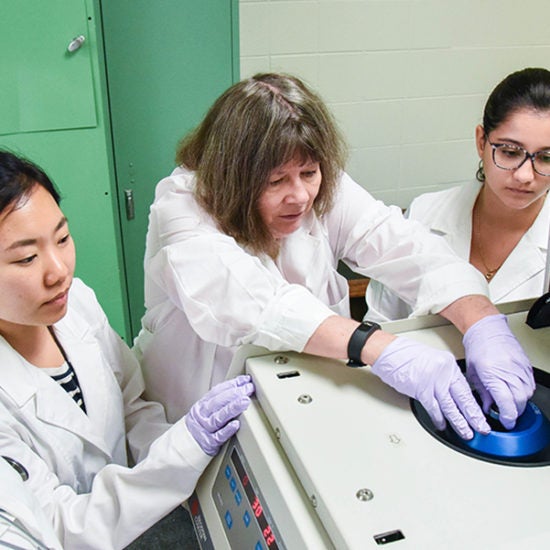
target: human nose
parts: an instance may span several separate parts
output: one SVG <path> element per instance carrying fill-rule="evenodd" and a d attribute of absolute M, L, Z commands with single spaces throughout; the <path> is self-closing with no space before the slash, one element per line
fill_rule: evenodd
<path fill-rule="evenodd" d="M 56 251 L 48 254 L 46 260 L 44 275 L 45 284 L 48 286 L 54 286 L 64 281 L 69 274 L 70 270 L 63 255 Z"/>
<path fill-rule="evenodd" d="M 309 194 L 307 190 L 306 183 L 299 177 L 295 177 L 290 180 L 290 187 L 289 192 L 287 195 L 287 202 L 302 203 L 306 203 L 309 199 Z"/>
<path fill-rule="evenodd" d="M 531 181 L 535 178 L 534 163 L 534 159 L 532 155 L 527 154 L 523 162 L 514 172 L 514 176 L 518 181 L 526 183 Z"/>

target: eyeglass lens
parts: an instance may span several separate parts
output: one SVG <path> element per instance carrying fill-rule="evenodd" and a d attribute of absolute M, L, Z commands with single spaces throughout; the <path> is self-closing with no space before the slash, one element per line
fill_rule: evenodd
<path fill-rule="evenodd" d="M 523 148 L 515 146 L 503 144 L 491 144 L 493 147 L 493 159 L 497 167 L 508 170 L 513 170 L 518 168 L 529 158 L 532 160 L 535 171 L 541 175 L 550 176 L 550 151 L 540 151 L 531 155 Z"/>

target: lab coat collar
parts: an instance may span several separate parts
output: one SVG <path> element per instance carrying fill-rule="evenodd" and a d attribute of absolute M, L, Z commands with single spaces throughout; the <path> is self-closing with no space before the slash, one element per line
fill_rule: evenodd
<path fill-rule="evenodd" d="M 545 270 L 549 228 L 550 224 L 550 201 L 546 199 L 543 207 L 532 226 L 525 234 L 492 280 L 489 286 L 491 301 L 496 302 L 506 301 L 506 296 L 512 292 L 529 278 L 535 277 Z M 539 294 L 543 293 L 542 287 Z"/>
<path fill-rule="evenodd" d="M 443 235 L 453 234 L 457 232 L 468 235 L 472 234 L 472 211 L 481 187 L 480 183 L 476 181 L 460 187 L 457 196 L 453 198 L 455 208 L 441 208 L 438 213 L 434 216 L 432 223 L 430 224 L 430 228 Z M 468 256 L 469 254 L 469 245 L 468 247 Z"/>
<path fill-rule="evenodd" d="M 70 350 L 69 357 L 79 381 L 87 408 L 87 414 L 73 406 L 74 402 L 61 386 L 39 369 L 29 364 L 0 336 L 0 361 L 2 375 L 0 379 L 0 386 L 13 400 L 18 408 L 22 409 L 34 397 L 36 417 L 40 420 L 67 430 L 92 444 L 109 458 L 110 453 L 103 438 L 96 433 L 93 424 L 99 422 L 104 424 L 109 406 L 106 402 L 107 396 L 95 389 L 104 386 L 96 380 L 100 370 L 93 364 L 101 360 L 97 344 L 76 327 L 77 333 L 67 330 L 56 330 L 56 334 L 64 349 Z"/>

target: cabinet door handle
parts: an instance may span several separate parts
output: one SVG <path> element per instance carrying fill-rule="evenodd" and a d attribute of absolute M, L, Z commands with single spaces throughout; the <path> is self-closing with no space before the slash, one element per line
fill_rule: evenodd
<path fill-rule="evenodd" d="M 125 189 L 124 192 L 125 197 L 125 201 L 126 215 L 128 220 L 134 219 L 135 215 L 135 208 L 134 201 L 133 190 L 129 189 Z"/>
<path fill-rule="evenodd" d="M 73 52 L 79 49 L 85 41 L 85 37 L 82 35 L 79 36 L 74 38 L 73 39 L 69 44 L 67 48 L 68 52 L 72 53 Z"/>

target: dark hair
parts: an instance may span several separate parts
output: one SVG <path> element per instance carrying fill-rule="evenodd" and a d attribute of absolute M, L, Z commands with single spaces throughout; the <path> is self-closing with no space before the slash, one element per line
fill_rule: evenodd
<path fill-rule="evenodd" d="M 322 182 L 313 206 L 319 217 L 330 209 L 339 177 L 344 168 L 347 149 L 335 122 L 321 98 L 296 77 L 284 74 L 266 73 L 253 76 L 232 86 L 217 99 L 200 125 L 181 142 L 177 154 L 177 162 L 196 172 L 197 180 L 195 194 L 200 205 L 215 219 L 222 231 L 257 253 L 278 254 L 278 245 L 263 222 L 257 207 L 257 201 L 268 184 L 270 172 L 297 156 L 304 161 L 309 159 L 320 162 Z"/>
<path fill-rule="evenodd" d="M 550 110 L 550 71 L 542 68 L 526 68 L 509 75 L 495 87 L 488 99 L 485 106 L 483 118 L 483 127 L 486 134 L 490 133 L 506 120 L 513 113 L 521 109 L 530 109 L 540 111 Z"/>
<path fill-rule="evenodd" d="M 0 150 L 0 212 L 3 212 L 7 207 L 17 208 L 21 201 L 29 196 L 32 189 L 37 185 L 41 185 L 51 194 L 58 205 L 60 201 L 60 196 L 53 183 L 42 169 L 35 164 L 6 150 Z"/>

